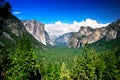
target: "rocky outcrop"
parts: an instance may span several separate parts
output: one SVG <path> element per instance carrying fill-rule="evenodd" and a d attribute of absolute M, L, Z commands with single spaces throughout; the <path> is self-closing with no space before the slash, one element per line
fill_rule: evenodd
<path fill-rule="evenodd" d="M 45 30 L 45 36 L 46 44 L 50 45 L 50 39 L 49 35 Z"/>
<path fill-rule="evenodd" d="M 89 27 L 81 27 L 79 31 L 79 32 L 74 33 L 70 39 L 69 47 L 73 47 L 76 48 L 80 47 L 84 47 L 85 44 L 90 44 L 95 42 L 104 38 L 106 42 L 107 41 L 112 40 L 120 37 L 120 19 L 116 21 L 117 22 L 112 23 L 109 25 L 105 27 L 93 29 Z"/>
<path fill-rule="evenodd" d="M 6 19 L 4 19 L 1 15 L 0 18 L 0 22 L 2 22 L 2 26 L 1 24 L 2 28 L 3 26 L 2 31 L 7 30 L 10 32 L 11 32 L 17 36 L 19 36 L 23 34 L 21 33 L 26 33 L 26 30 L 24 26 L 21 21 L 11 14 L 12 15 L 8 15 L 10 16 Z"/>
<path fill-rule="evenodd" d="M 106 40 L 109 41 L 109 40 L 116 39 L 117 35 L 117 31 L 111 29 L 111 30 L 107 32 L 106 36 Z"/>
<path fill-rule="evenodd" d="M 6 45 L 4 43 L 0 41 L 0 47 L 4 47 Z"/>
<path fill-rule="evenodd" d="M 36 48 L 39 47 L 44 46 L 41 42 L 37 41 L 26 29 L 28 29 L 29 31 L 29 29 L 25 27 L 21 21 L 16 17 L 14 15 L 10 14 L 6 17 L 3 17 L 0 13 L 0 47 L 5 47 L 3 46 L 7 47 L 5 46 L 10 47 L 15 46 L 18 41 L 20 36 L 25 35 L 23 36 L 29 37 L 30 41 L 34 41 L 32 44 L 32 46 Z M 43 43 L 45 43 L 44 39 L 45 38 L 44 35 L 45 37 L 44 31 L 44 27 L 40 27 L 36 28 L 35 28 L 33 32 L 35 33 L 33 34 L 38 36 L 39 39 L 39 34 L 36 32 L 38 32 L 42 35 L 44 36 L 41 37 L 41 41 L 44 41 Z M 36 25 L 33 24 L 35 27 L 37 27 L 37 25 L 38 25 L 42 26 L 43 24 L 34 24 Z"/>
<path fill-rule="evenodd" d="M 106 40 L 108 41 L 112 39 L 115 39 L 120 37 L 120 19 L 116 20 L 118 21 L 112 23 L 105 28 L 108 30 L 106 34 Z"/>
<path fill-rule="evenodd" d="M 47 40 L 49 40 L 49 36 L 45 30 L 44 28 L 44 24 L 41 23 L 35 20 L 25 20 L 23 21 L 22 21 L 24 25 L 25 26 L 27 31 L 33 35 L 38 41 L 46 45 L 47 43 L 46 44 Z"/>
<path fill-rule="evenodd" d="M 9 33 L 3 32 L 1 36 L 3 36 L 7 39 L 15 43 L 17 42 L 8 34 Z"/>
<path fill-rule="evenodd" d="M 10 14 L 6 17 L 2 17 L 4 16 L 0 15 L 0 46 L 2 47 L 7 46 L 11 46 L 11 45 L 16 43 L 17 41 L 17 37 L 20 37 L 23 33 L 26 34 L 28 33 L 25 28 L 21 21 L 14 16 L 15 15 Z"/>

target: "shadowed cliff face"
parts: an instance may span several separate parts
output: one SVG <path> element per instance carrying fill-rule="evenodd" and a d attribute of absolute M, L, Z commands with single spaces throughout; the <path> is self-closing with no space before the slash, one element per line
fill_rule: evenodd
<path fill-rule="evenodd" d="M 85 44 L 90 44 L 102 39 L 105 38 L 105 41 L 109 41 L 120 37 L 120 20 L 115 21 L 117 22 L 112 23 L 109 25 L 105 27 L 93 29 L 89 27 L 81 27 L 79 31 L 79 32 L 74 33 L 70 39 L 69 47 L 73 47 L 76 48 L 80 47 L 84 47 Z"/>
<path fill-rule="evenodd" d="M 23 33 L 26 34 L 28 33 L 25 28 L 21 21 L 11 14 L 8 14 L 10 15 L 6 17 L 8 18 L 3 17 L 3 15 L 0 15 L 0 29 L 1 27 L 0 32 L 0 47 L 8 46 L 12 44 L 16 43 L 16 39 L 14 39 L 22 35 Z"/>
<path fill-rule="evenodd" d="M 49 42 L 50 42 L 50 38 L 48 33 L 45 31 L 45 36 L 46 44 L 51 45 Z"/>
<path fill-rule="evenodd" d="M 38 41 L 46 45 L 48 43 L 46 43 L 48 40 L 49 36 L 45 30 L 44 28 L 44 24 L 41 23 L 35 20 L 25 20 L 23 21 L 22 21 L 24 25 L 25 26 L 27 31 L 33 35 Z M 46 41 L 46 39 L 47 39 L 47 40 Z"/>
<path fill-rule="evenodd" d="M 12 15 L 8 15 L 10 16 L 6 19 L 4 19 L 1 15 L 0 17 L 0 21 L 2 24 L 3 29 L 2 30 L 3 32 L 6 28 L 7 29 L 11 32 L 17 36 L 23 35 L 21 34 L 26 32 L 26 30 L 24 26 L 21 21 L 14 16 Z"/>
<path fill-rule="evenodd" d="M 0 16 L 0 47 L 10 46 L 8 47 L 14 46 L 17 42 L 20 36 L 24 34 L 24 36 L 29 36 L 30 40 L 35 42 L 32 42 L 33 46 L 36 47 L 40 46 L 47 43 L 44 41 L 46 41 L 45 36 L 44 25 L 40 23 L 35 22 L 37 21 L 32 21 L 31 25 L 30 23 L 26 24 L 31 26 L 29 26 L 25 27 L 23 24 L 18 18 L 11 14 L 8 14 L 10 15 L 6 18 L 1 15 Z M 29 33 L 30 31 L 33 32 L 34 35 L 33 36 Z M 40 40 L 41 42 L 38 41 Z M 41 44 L 42 42 L 43 44 Z M 41 26 L 43 27 L 40 27 Z"/>

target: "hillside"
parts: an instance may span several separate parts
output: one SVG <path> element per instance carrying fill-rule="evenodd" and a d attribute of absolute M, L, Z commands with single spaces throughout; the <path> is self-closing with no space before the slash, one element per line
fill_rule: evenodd
<path fill-rule="evenodd" d="M 22 22 L 16 17 L 9 12 L 9 16 L 7 13 L 8 16 L 5 15 L 5 18 L 3 14 L 0 14 L 0 29 L 1 27 L 0 32 L 0 47 L 6 47 L 6 46 L 10 47 L 15 46 L 18 41 L 19 37 L 23 35 L 23 34 L 27 37 L 28 36 L 29 37 L 31 41 L 33 46 L 37 48 L 40 47 L 44 46 L 44 45 L 36 40 L 26 29 Z"/>

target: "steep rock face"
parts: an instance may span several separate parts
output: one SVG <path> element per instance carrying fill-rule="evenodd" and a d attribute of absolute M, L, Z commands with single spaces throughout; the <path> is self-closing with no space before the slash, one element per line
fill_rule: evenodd
<path fill-rule="evenodd" d="M 107 42 L 108 41 L 114 39 L 116 39 L 117 35 L 117 31 L 113 30 L 111 30 L 107 32 L 106 37 Z"/>
<path fill-rule="evenodd" d="M 120 19 L 116 21 L 117 22 L 112 23 L 109 25 L 105 27 L 93 29 L 89 27 L 81 27 L 79 31 L 79 32 L 74 33 L 70 39 L 69 47 L 75 47 L 73 48 L 82 47 L 86 44 L 90 44 L 102 39 L 105 38 L 106 42 L 107 41 L 118 38 L 120 37 Z"/>
<path fill-rule="evenodd" d="M 45 36 L 46 44 L 50 44 L 50 39 L 49 35 L 45 30 Z"/>
<path fill-rule="evenodd" d="M 105 36 L 106 32 L 107 31 L 103 28 L 98 28 L 94 30 L 91 34 L 87 36 L 87 42 L 86 43 L 90 44 L 95 42 L 101 39 Z"/>
<path fill-rule="evenodd" d="M 88 29 L 91 27 L 86 27 L 82 26 L 83 27 L 80 27 L 79 33 L 78 31 L 79 36 L 87 36 L 91 34 L 92 32 L 92 30 Z M 91 28 L 91 29 L 92 29 L 93 28 Z"/>
<path fill-rule="evenodd" d="M 118 21 L 112 23 L 105 28 L 109 31 L 106 33 L 106 40 L 108 40 L 108 41 L 112 39 L 115 39 L 120 37 L 120 19 L 116 20 Z"/>
<path fill-rule="evenodd" d="M 78 41 L 79 41 L 75 36 L 74 38 L 74 34 L 69 40 L 69 44 L 68 47 L 70 48 L 72 47 L 77 48 L 75 47 L 79 44 Z"/>
<path fill-rule="evenodd" d="M 8 18 L 4 18 L 1 14 L 0 17 L 0 47 L 8 46 L 12 46 L 10 45 L 16 43 L 17 39 L 15 39 L 23 34 L 23 33 L 26 34 L 28 33 L 25 28 L 21 21 L 11 14 L 10 14 L 6 17 Z"/>
<path fill-rule="evenodd" d="M 20 36 L 21 34 L 26 32 L 26 30 L 24 26 L 21 21 L 11 14 L 12 15 L 8 15 L 10 16 L 6 19 L 4 19 L 1 15 L 0 18 L 0 22 L 4 23 L 2 24 L 3 30 L 2 30 L 3 32 L 6 28 L 7 29 L 11 32 L 17 36 Z"/>
<path fill-rule="evenodd" d="M 46 39 L 48 39 L 48 35 L 49 36 L 45 30 L 44 28 L 44 24 L 41 23 L 35 20 L 25 20 L 23 21 L 22 21 L 24 25 L 25 26 L 27 31 L 33 35 L 38 41 L 46 45 L 46 41 L 47 43 Z"/>
<path fill-rule="evenodd" d="M 61 46 L 67 46 L 69 44 L 69 40 L 73 33 L 74 32 L 69 32 L 71 33 L 67 33 L 61 36 L 54 41 L 54 45 Z"/>
<path fill-rule="evenodd" d="M 87 36 L 93 33 L 91 32 L 95 30 L 90 27 L 86 27 L 82 26 L 83 27 L 80 27 L 79 31 L 73 34 L 69 40 L 71 40 L 68 42 L 70 42 L 68 46 L 69 47 L 74 47 L 74 48 L 82 46 L 81 42 L 82 43 L 86 43 L 88 39 Z"/>
<path fill-rule="evenodd" d="M 26 29 L 22 22 L 16 17 L 14 15 L 10 14 L 6 17 L 4 17 L 4 16 L 0 14 L 0 47 L 7 47 L 5 46 L 10 47 L 11 47 L 15 46 L 19 39 L 19 37 L 23 35 L 24 33 L 24 36 L 29 37 L 30 41 L 33 41 L 32 44 L 33 47 L 38 48 L 38 47 L 45 48 L 45 46 L 41 43 L 36 40 Z"/>

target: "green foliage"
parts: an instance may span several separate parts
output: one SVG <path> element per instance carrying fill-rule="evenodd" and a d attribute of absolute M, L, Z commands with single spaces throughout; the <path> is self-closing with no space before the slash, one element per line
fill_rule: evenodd
<path fill-rule="evenodd" d="M 0 80 L 4 80 L 5 78 L 6 71 L 8 70 L 10 62 L 9 54 L 10 52 L 8 48 L 5 47 L 3 48 L 4 47 L 0 48 Z"/>
<path fill-rule="evenodd" d="M 88 80 L 94 80 L 95 79 L 95 75 L 96 63 L 96 56 L 95 52 L 91 49 L 92 50 L 85 48 L 87 47 L 85 47 L 82 54 L 78 57 L 77 63 L 74 69 L 73 70 L 73 74 L 75 74 L 74 78 L 78 79 L 82 79 L 85 80 L 83 79 Z"/>
<path fill-rule="evenodd" d="M 8 46 L 9 48 L 4 47 L 0 48 L 0 80 L 5 80 L 5 76 L 7 80 L 55 80 L 120 80 L 120 38 L 106 42 L 105 43 L 104 39 L 88 46 L 95 48 L 94 49 L 100 54 L 96 54 L 96 53 L 93 49 L 85 47 L 84 47 L 83 51 L 82 49 L 77 49 L 62 47 L 52 47 L 48 48 L 33 38 L 32 35 L 25 33 L 25 34 L 29 35 L 30 39 L 29 38 L 24 35 L 25 36 L 22 36 L 17 44 L 17 48 L 15 45 L 3 36 L 2 37 L 2 32 L 6 32 L 10 34 L 16 41 L 17 43 L 17 37 L 13 34 L 9 30 L 5 28 L 6 26 L 7 25 L 3 22 L 9 18 L 10 18 L 14 21 L 19 21 L 18 19 L 11 15 L 11 5 L 3 0 L 1 0 L 0 3 L 0 39 L 3 43 L 7 43 L 4 45 L 11 44 Z M 76 39 L 80 40 L 81 36 Z M 13 49 L 14 47 L 12 46 L 15 46 L 15 50 Z M 32 41 L 32 45 L 30 41 L 30 40 Z M 33 49 L 32 47 L 34 47 L 34 51 Z M 73 45 L 72 42 L 71 45 Z"/>
<path fill-rule="evenodd" d="M 103 75 L 104 77 L 104 71 L 106 68 L 105 61 L 103 60 L 104 54 L 105 53 L 100 53 L 102 54 L 97 54 L 96 61 L 96 68 L 95 72 L 96 76 L 96 79 L 100 80 L 104 80 Z"/>
<path fill-rule="evenodd" d="M 35 60 L 35 53 L 32 48 L 30 40 L 27 38 L 26 39 L 23 35 L 23 37 L 21 37 L 19 42 L 18 43 L 17 47 L 15 51 L 15 53 L 11 54 L 10 59 L 11 57 L 11 62 L 9 70 L 7 72 L 6 78 L 9 80 L 27 80 L 31 78 L 31 74 L 32 72 L 35 76 L 36 75 L 35 72 L 37 68 Z"/>
<path fill-rule="evenodd" d="M 101 59 L 104 60 L 106 67 L 103 73 L 104 74 L 103 77 L 104 79 L 115 80 L 120 80 L 120 75 L 119 77 L 120 73 L 120 65 L 119 67 L 120 63 L 120 48 L 116 47 L 118 48 L 114 47 L 110 52 L 105 54 L 104 56 L 105 57 Z"/>
<path fill-rule="evenodd" d="M 61 67 L 60 80 L 71 80 L 70 72 L 66 67 L 65 63 L 63 62 Z"/>
<path fill-rule="evenodd" d="M 56 64 L 49 64 L 49 68 L 47 68 L 46 75 L 46 80 L 59 80 L 60 78 L 60 67 L 58 63 L 58 65 Z"/>
<path fill-rule="evenodd" d="M 100 54 L 96 54 L 96 52 L 95 52 L 91 49 L 86 48 L 84 49 L 82 54 L 80 55 L 76 61 L 78 63 L 74 63 L 76 64 L 76 67 L 75 65 L 72 71 L 72 77 L 73 79 L 82 80 L 80 79 L 85 80 L 118 80 L 120 79 L 119 74 L 120 76 L 120 69 L 119 64 L 120 66 L 119 62 L 120 64 L 120 48 L 117 47 L 117 49 L 115 48 L 111 51 L 102 53 Z"/>
<path fill-rule="evenodd" d="M 38 49 L 36 53 L 37 53 L 37 62 L 38 64 L 40 60 L 41 61 L 40 63 L 41 67 L 40 67 L 42 78 L 43 80 L 47 80 L 51 79 L 49 80 L 53 79 L 56 80 L 60 80 L 61 70 L 62 65 L 63 61 L 66 67 L 69 72 L 69 73 L 71 77 L 71 70 L 74 64 L 72 64 L 76 62 L 74 62 L 75 60 L 73 59 L 76 59 L 76 56 L 80 55 L 81 51 L 81 49 L 77 49 L 64 47 L 48 47 L 46 50 L 42 51 Z"/>
<path fill-rule="evenodd" d="M 42 79 L 45 80 L 118 80 L 120 79 L 119 74 L 120 76 L 120 49 L 119 47 L 115 48 L 115 47 L 111 50 L 102 52 L 102 53 L 95 52 L 95 50 L 91 48 L 87 47 L 82 48 L 84 49 L 79 49 L 60 47 L 51 47 L 49 48 L 43 52 L 40 52 L 43 54 L 39 55 L 37 53 L 37 56 L 42 56 L 36 61 L 39 61 L 40 60 L 42 64 L 42 72 L 43 76 Z"/>
<path fill-rule="evenodd" d="M 78 49 L 62 47 L 49 47 L 43 50 L 42 50 L 38 48 L 34 50 L 33 49 L 30 41 L 28 37 L 22 36 L 17 44 L 17 47 L 11 53 L 11 55 L 9 50 L 5 48 L 4 49 L 0 49 L 0 54 L 1 66 L 0 66 L 2 71 L 0 72 L 4 73 L 2 72 L 6 73 L 6 79 L 9 80 L 41 80 L 39 79 L 46 80 L 120 80 L 120 47 L 117 46 L 112 48 L 111 50 L 105 51 L 101 53 L 95 52 L 94 49 L 88 47 L 84 47 L 83 49 L 76 48 Z M 35 52 L 36 50 L 36 54 Z"/>
<path fill-rule="evenodd" d="M 97 51 L 95 52 L 102 53 L 100 52 L 110 51 L 112 47 L 113 48 L 116 47 L 120 47 L 120 43 L 118 42 L 120 42 L 120 38 L 118 38 L 113 40 L 107 41 L 105 41 L 105 39 L 100 40 L 92 44 L 89 44 L 88 46 L 93 48 Z"/>

